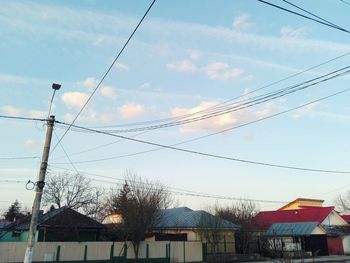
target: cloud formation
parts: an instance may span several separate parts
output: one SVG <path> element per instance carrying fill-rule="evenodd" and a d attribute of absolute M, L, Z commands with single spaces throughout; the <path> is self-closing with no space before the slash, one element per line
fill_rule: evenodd
<path fill-rule="evenodd" d="M 250 17 L 251 16 L 247 14 L 243 14 L 238 16 L 233 20 L 232 27 L 236 30 L 242 30 L 250 28 L 253 24 L 254 23 L 249 22 Z"/>
<path fill-rule="evenodd" d="M 117 94 L 114 88 L 113 88 L 109 86 L 105 86 L 100 89 L 101 96 L 102 95 L 104 97 L 110 98 L 114 100 L 117 98 Z"/>
<path fill-rule="evenodd" d="M 81 82 L 78 82 L 78 85 L 85 88 L 92 89 L 96 87 L 99 81 L 99 80 L 93 77 L 90 77 Z"/>
<path fill-rule="evenodd" d="M 307 36 L 308 32 L 306 28 L 303 27 L 299 28 L 295 28 L 288 26 L 283 26 L 280 31 L 282 39 L 283 38 L 302 38 L 306 36 Z"/>
<path fill-rule="evenodd" d="M 14 116 L 21 116 L 23 114 L 23 110 L 10 105 L 7 105 L 2 107 L 2 111 L 6 113 L 7 115 Z"/>
<path fill-rule="evenodd" d="M 118 64 L 115 64 L 116 69 L 119 70 L 129 70 L 129 66 L 125 64 L 121 63 L 116 63 Z"/>
<path fill-rule="evenodd" d="M 223 115 L 187 124 L 180 127 L 180 131 L 184 133 L 192 132 L 207 131 L 215 131 L 227 128 L 237 122 L 241 113 L 229 113 Z M 190 118 L 194 118 L 199 116 L 203 113 L 194 114 L 200 112 L 206 109 L 211 108 L 219 103 L 218 101 L 203 101 L 198 105 L 192 108 L 181 108 L 177 107 L 171 110 L 172 117 L 177 117 L 186 115 L 191 114 Z"/>
<path fill-rule="evenodd" d="M 133 103 L 128 103 L 118 108 L 118 110 L 120 114 L 123 119 L 134 119 L 140 117 L 145 113 L 145 109 L 144 105 Z"/>
<path fill-rule="evenodd" d="M 1 108 L 3 112 L 10 116 L 22 116 L 34 118 L 43 118 L 47 117 L 47 112 L 45 111 L 26 109 L 18 108 L 11 105 L 6 105 Z"/>
<path fill-rule="evenodd" d="M 192 62 L 188 60 L 185 60 L 181 61 L 173 63 L 168 63 L 166 66 L 166 67 L 168 70 L 172 70 L 185 73 L 195 73 L 197 69 L 197 66 Z"/>
<path fill-rule="evenodd" d="M 61 99 L 66 106 L 70 108 L 72 108 L 81 109 L 87 100 L 88 100 L 89 96 L 87 93 L 79 92 L 65 92 L 61 97 Z"/>
<path fill-rule="evenodd" d="M 238 68 L 231 68 L 228 64 L 221 62 L 216 62 L 208 65 L 204 68 L 205 71 L 208 78 L 212 80 L 227 80 L 241 76 L 243 74 L 243 70 Z"/>

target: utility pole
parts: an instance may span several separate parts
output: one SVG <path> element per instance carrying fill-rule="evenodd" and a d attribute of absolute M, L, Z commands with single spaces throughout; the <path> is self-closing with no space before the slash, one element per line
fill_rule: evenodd
<path fill-rule="evenodd" d="M 24 263 L 32 263 L 33 249 L 35 241 L 38 221 L 43 190 L 45 183 L 45 178 L 48 162 L 49 155 L 52 136 L 53 128 L 55 120 L 55 116 L 49 116 L 47 124 L 48 124 L 46 135 L 45 143 L 43 151 L 38 179 L 36 183 L 34 203 L 33 203 L 31 220 L 30 225 L 29 233 L 25 255 L 24 259 Z"/>

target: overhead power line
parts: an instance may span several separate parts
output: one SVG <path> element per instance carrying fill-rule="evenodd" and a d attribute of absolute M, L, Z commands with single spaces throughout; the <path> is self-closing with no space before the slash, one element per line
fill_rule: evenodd
<path fill-rule="evenodd" d="M 258 1 L 265 4 L 276 8 L 293 14 L 304 18 L 324 25 L 347 33 L 350 33 L 348 30 L 333 24 L 334 23 L 324 22 L 328 20 L 322 19 L 318 19 L 302 14 L 289 9 L 283 7 L 272 3 L 264 0 L 256 0 Z M 297 8 L 300 9 L 302 8 Z M 313 16 L 315 16 L 314 14 Z"/>
<path fill-rule="evenodd" d="M 94 129 L 105 128 L 122 127 L 133 126 L 156 123 L 166 121 L 176 120 L 192 116 L 218 107 L 226 104 L 235 100 L 239 99 L 248 95 L 267 88 L 307 72 L 322 66 L 339 59 L 349 55 L 350 52 L 346 52 L 346 53 L 323 62 L 298 72 L 276 81 L 274 81 L 268 84 L 244 94 L 230 99 L 223 102 L 207 108 L 203 110 L 197 111 L 196 112 L 171 118 L 166 118 L 141 122 L 131 123 L 119 125 L 99 126 L 89 127 Z M 110 146 L 111 145 L 125 140 L 120 139 L 116 140 L 116 141 L 100 145 L 80 151 L 69 154 L 72 156 L 79 155 L 88 152 L 96 150 L 102 148 Z M 143 131 L 130 137 L 136 137 L 142 134 L 149 132 L 150 131 Z M 52 159 L 55 160 L 63 158 L 66 158 L 66 155 Z"/>
<path fill-rule="evenodd" d="M 272 118 L 276 117 L 283 114 L 314 104 L 333 97 L 350 91 L 350 88 L 343 90 L 329 95 L 303 104 L 289 109 L 272 114 L 255 120 L 238 125 L 228 128 L 212 133 L 198 137 L 197 137 L 177 143 L 170 145 L 171 146 L 176 146 L 196 141 L 227 132 L 236 129 L 240 128 L 256 123 Z M 123 155 L 115 156 L 104 158 L 90 160 L 74 162 L 77 164 L 98 162 L 121 158 L 134 156 L 138 155 L 152 152 L 164 149 L 164 147 L 159 147 L 151 149 Z M 67 164 L 65 163 L 55 163 L 58 164 Z"/>
<path fill-rule="evenodd" d="M 215 194 L 211 194 L 200 192 L 193 191 L 180 188 L 172 187 L 166 187 L 167 191 L 176 195 L 180 195 L 198 197 L 210 198 L 217 199 L 237 201 L 248 201 L 262 203 L 268 203 L 283 204 L 287 203 L 286 201 L 268 200 L 262 199 L 242 198 L 238 197 L 226 196 Z M 110 177 L 112 176 L 106 176 L 93 173 L 89 173 L 84 171 L 79 171 L 79 173 L 83 174 L 90 175 L 107 178 L 119 181 L 125 181 L 125 179 Z M 124 185 L 124 183 L 110 181 L 92 178 L 87 178 L 93 181 L 101 182 L 110 184 L 119 185 Z M 66 170 L 71 171 L 75 171 L 73 170 L 59 167 L 50 165 L 50 167 Z M 152 185 L 146 189 L 155 190 L 159 190 L 155 187 L 152 187 Z M 142 183 L 144 182 L 135 181 L 138 183 Z M 52 169 L 51 172 L 55 172 Z"/>
<path fill-rule="evenodd" d="M 302 167 L 276 164 L 264 162 L 255 161 L 236 158 L 214 154 L 197 151 L 175 147 L 170 145 L 165 145 L 158 143 L 137 139 L 115 134 L 110 133 L 80 126 L 74 125 L 75 128 L 78 128 L 96 133 L 124 139 L 127 140 L 139 143 L 155 146 L 162 148 L 193 154 L 214 158 L 232 161 L 244 163 L 269 167 L 279 168 L 286 169 L 303 171 L 312 172 L 326 173 L 343 174 L 350 174 L 350 171 L 335 170 L 327 169 L 319 169 Z M 346 92 L 350 91 L 350 88 L 338 92 L 314 101 L 312 103 L 329 98 Z M 300 108 L 312 104 L 308 103 L 304 105 L 298 107 Z M 274 115 L 275 116 L 282 114 L 283 113 L 279 113 Z M 68 125 L 67 124 L 60 122 L 57 123 Z M 284 113 L 292 110 L 283 111 Z M 272 116 L 264 118 L 271 118 Z M 219 133 L 215 133 L 211 135 L 218 134 Z M 205 137 L 211 136 L 210 134 Z"/>
<path fill-rule="evenodd" d="M 116 125 L 100 126 L 94 126 L 89 128 L 99 129 L 103 128 L 124 127 L 133 126 L 137 126 L 155 123 L 170 121 L 174 120 L 178 120 L 196 115 L 203 112 L 207 112 L 209 110 L 215 109 L 228 103 L 245 97 L 249 95 L 270 87 L 292 78 L 300 75 L 322 66 L 339 59 L 349 55 L 350 52 L 346 52 L 346 53 L 315 65 L 283 78 L 272 82 L 263 86 L 243 94 L 227 100 L 205 109 L 194 112 L 189 114 L 185 114 L 180 116 L 151 120 L 140 122 L 129 123 Z"/>
<path fill-rule="evenodd" d="M 63 139 L 69 131 L 72 126 L 90 101 L 101 85 L 104 80 L 107 76 L 125 49 L 136 32 L 144 20 L 147 15 L 154 4 L 156 0 L 153 0 L 152 2 L 142 17 L 125 43 L 122 48 L 119 52 L 116 57 L 103 76 L 91 94 L 82 107 L 78 113 L 74 118 L 71 123 L 51 151 L 51 153 L 55 150 L 57 146 Z"/>
<path fill-rule="evenodd" d="M 350 7 L 350 2 L 343 0 L 339 0 L 345 4 L 349 5 Z"/>
<path fill-rule="evenodd" d="M 0 157 L 0 160 L 20 160 L 35 159 L 40 159 L 40 157 L 34 156 L 22 156 L 18 157 Z"/>
<path fill-rule="evenodd" d="M 305 89 L 344 75 L 350 73 L 350 66 L 347 66 L 336 70 L 312 79 L 290 86 L 271 92 L 267 93 L 247 99 L 239 104 L 235 103 L 205 114 L 197 116 L 191 118 L 178 121 L 170 122 L 163 124 L 142 127 L 129 129 L 111 130 L 103 130 L 110 133 L 135 132 L 140 132 L 142 131 L 159 129 L 181 125 L 188 124 L 194 122 L 200 121 L 230 113 L 245 109 L 251 107 L 277 99 L 282 97 Z"/>
<path fill-rule="evenodd" d="M 0 118 L 8 119 L 21 120 L 36 121 L 47 121 L 47 119 L 40 118 L 24 117 L 16 116 L 0 115 Z"/>

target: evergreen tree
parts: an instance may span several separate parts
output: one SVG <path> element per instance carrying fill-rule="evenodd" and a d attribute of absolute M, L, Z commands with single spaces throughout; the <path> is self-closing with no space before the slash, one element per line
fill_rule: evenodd
<path fill-rule="evenodd" d="M 14 221 L 20 218 L 25 216 L 21 211 L 21 207 L 18 201 L 19 200 L 15 200 L 15 202 L 9 207 L 7 212 L 4 213 L 4 218 L 9 221 Z"/>

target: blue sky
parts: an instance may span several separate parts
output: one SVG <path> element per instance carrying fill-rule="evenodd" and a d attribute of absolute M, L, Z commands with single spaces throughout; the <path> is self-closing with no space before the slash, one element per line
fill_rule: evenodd
<path fill-rule="evenodd" d="M 158 0 L 126 49 L 76 123 L 80 125 L 92 127 L 126 124 L 181 115 L 199 111 L 286 77 L 350 51 L 348 34 L 281 11 L 254 1 L 170 1 Z M 2 115 L 37 117 L 46 116 L 51 96 L 51 83 L 58 82 L 63 86 L 56 95 L 53 110 L 57 120 L 70 122 L 89 96 L 149 5 L 150 1 L 9 1 L 3 4 L 0 13 L 0 91 L 0 111 Z M 251 165 L 199 156 L 168 150 L 162 150 L 134 156 L 96 162 L 92 160 L 129 154 L 154 148 L 150 146 L 124 141 L 82 154 L 75 153 L 117 140 L 112 137 L 70 131 L 62 142 L 78 169 L 86 172 L 122 178 L 125 169 L 131 169 L 143 177 L 159 180 L 169 186 L 200 192 L 234 197 L 286 201 L 301 197 L 318 197 L 331 203 L 338 194 L 345 192 L 350 184 L 346 175 L 304 172 Z M 350 114 L 349 94 L 345 93 L 338 96 L 280 116 L 238 129 L 180 146 L 188 149 L 238 158 L 285 165 L 336 170 L 350 170 L 348 162 L 350 143 L 348 139 Z M 273 114 L 348 88 L 349 76 L 344 76 L 294 94 L 241 111 L 187 125 L 163 129 L 141 134 L 137 138 L 168 145 L 194 138 Z M 40 156 L 45 130 L 41 123 L 1 120 L 1 157 Z M 350 7 L 339 1 L 309 1 L 295 3 L 345 28 L 350 28 L 348 17 Z M 35 180 L 39 166 L 39 160 L 1 160 L 1 180 Z M 0 208 L 5 208 L 16 199 L 30 207 L 34 192 L 25 190 L 23 183 L 3 182 L 0 186 Z M 258 95 L 304 81 L 348 65 L 349 55 L 261 91 Z M 230 202 L 212 199 L 176 196 L 177 204 L 199 209 L 215 203 L 226 204 Z M 50 157 L 53 173 L 72 168 L 59 146 Z M 279 206 L 261 203 L 262 210 Z M 65 131 L 56 127 L 57 137 Z M 108 183 L 94 182 L 109 189 Z M 283 2 L 275 0 L 276 5 Z"/>

